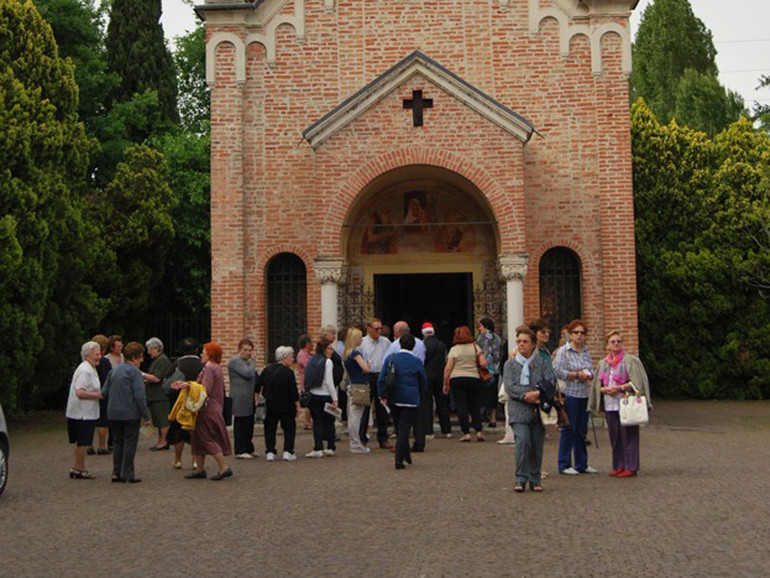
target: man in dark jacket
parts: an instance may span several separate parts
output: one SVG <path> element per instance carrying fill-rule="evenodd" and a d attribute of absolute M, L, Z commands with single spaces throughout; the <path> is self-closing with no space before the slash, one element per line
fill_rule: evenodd
<path fill-rule="evenodd" d="M 442 436 L 451 438 L 451 428 L 448 397 L 443 391 L 443 375 L 447 354 L 446 345 L 435 336 L 435 329 L 431 323 L 427 322 L 422 325 L 423 340 L 426 348 L 425 369 L 428 380 L 428 387 L 418 420 L 427 434 L 432 434 L 434 421 L 433 404 L 435 399 L 435 410 L 438 417 Z"/>

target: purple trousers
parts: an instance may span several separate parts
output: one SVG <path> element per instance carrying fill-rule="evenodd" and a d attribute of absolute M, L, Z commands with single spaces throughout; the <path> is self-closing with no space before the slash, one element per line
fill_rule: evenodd
<path fill-rule="evenodd" d="M 613 470 L 625 470 L 636 472 L 639 470 L 640 463 L 639 454 L 639 426 L 623 426 L 620 422 L 619 411 L 606 411 L 605 413 L 612 452 L 612 464 Z"/>

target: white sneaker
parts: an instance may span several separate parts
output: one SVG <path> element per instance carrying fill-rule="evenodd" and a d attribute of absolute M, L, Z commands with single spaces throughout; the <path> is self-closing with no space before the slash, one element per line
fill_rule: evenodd
<path fill-rule="evenodd" d="M 324 457 L 324 452 L 319 450 L 315 450 L 305 454 L 306 459 L 307 458 L 320 458 Z"/>
<path fill-rule="evenodd" d="M 335 450 L 329 449 L 324 449 L 323 452 L 324 455 L 328 457 L 333 457 L 335 454 Z"/>
<path fill-rule="evenodd" d="M 237 460 L 238 459 L 254 459 L 254 457 L 252 454 L 248 453 L 243 453 L 235 456 Z"/>
<path fill-rule="evenodd" d="M 363 447 L 351 447 L 350 451 L 351 453 L 362 454 L 368 454 L 371 452 L 370 448 L 361 446 Z"/>
<path fill-rule="evenodd" d="M 597 472 L 599 471 L 589 466 L 587 466 L 585 470 L 579 473 L 595 474 L 599 473 Z"/>
<path fill-rule="evenodd" d="M 444 435 L 446 436 L 443 436 L 447 439 L 451 439 L 453 436 L 454 435 L 450 432 Z"/>
<path fill-rule="evenodd" d="M 565 469 L 560 471 L 560 474 L 569 475 L 577 475 L 580 473 L 572 467 L 569 467 Z"/>
<path fill-rule="evenodd" d="M 515 439 L 505 437 L 495 442 L 499 445 L 515 445 Z"/>
<path fill-rule="evenodd" d="M 266 455 L 266 461 L 270 462 L 274 462 L 276 458 L 276 454 L 271 452 L 268 452 Z"/>
<path fill-rule="evenodd" d="M 297 458 L 295 454 L 284 450 L 283 455 L 283 460 L 286 461 L 295 461 Z"/>
<path fill-rule="evenodd" d="M 425 438 L 431 440 L 435 439 L 435 434 L 429 434 L 425 436 Z"/>
<path fill-rule="evenodd" d="M 260 456 L 260 455 L 257 451 L 253 451 L 251 455 L 255 458 L 259 458 Z"/>

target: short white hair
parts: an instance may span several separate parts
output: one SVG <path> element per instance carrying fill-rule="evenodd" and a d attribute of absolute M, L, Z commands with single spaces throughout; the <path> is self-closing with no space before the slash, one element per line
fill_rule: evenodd
<path fill-rule="evenodd" d="M 82 345 L 81 350 L 81 361 L 86 361 L 87 357 L 97 350 L 101 351 L 101 346 L 97 342 L 93 341 L 88 341 Z"/>
<path fill-rule="evenodd" d="M 163 343 L 158 337 L 152 337 L 146 341 L 145 346 L 147 350 L 154 348 L 158 349 L 159 353 L 163 353 L 164 347 Z"/>
<path fill-rule="evenodd" d="M 328 324 L 321 327 L 320 332 L 321 335 L 325 335 L 327 333 L 332 333 L 337 334 L 338 330 L 334 325 Z"/>
<path fill-rule="evenodd" d="M 280 362 L 291 355 L 294 355 L 294 349 L 289 346 L 280 346 L 275 350 L 275 355 L 276 361 Z"/>

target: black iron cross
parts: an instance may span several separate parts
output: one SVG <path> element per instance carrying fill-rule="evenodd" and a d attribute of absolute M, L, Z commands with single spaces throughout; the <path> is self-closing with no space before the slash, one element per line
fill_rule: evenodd
<path fill-rule="evenodd" d="M 403 101 L 403 105 L 404 109 L 411 109 L 413 113 L 413 126 L 418 127 L 423 126 L 423 108 L 433 108 L 433 99 L 423 99 L 422 90 L 414 90 L 413 92 L 412 99 L 407 99 Z"/>

